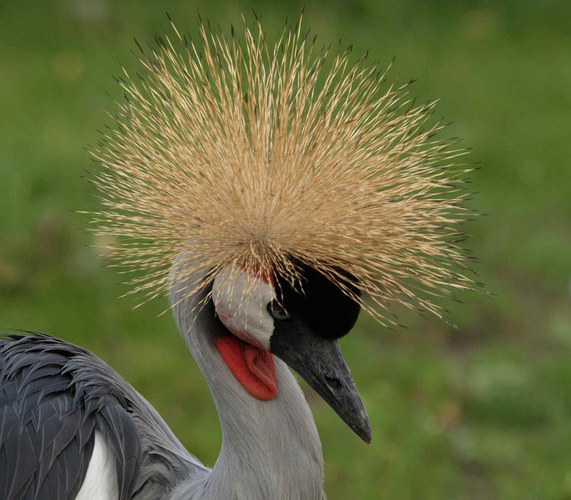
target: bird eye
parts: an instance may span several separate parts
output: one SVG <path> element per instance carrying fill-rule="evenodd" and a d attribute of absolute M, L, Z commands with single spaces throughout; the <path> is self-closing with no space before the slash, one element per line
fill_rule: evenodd
<path fill-rule="evenodd" d="M 291 315 L 275 300 L 274 300 L 268 304 L 268 310 L 271 315 L 276 319 L 281 320 L 286 320 L 291 318 Z"/>

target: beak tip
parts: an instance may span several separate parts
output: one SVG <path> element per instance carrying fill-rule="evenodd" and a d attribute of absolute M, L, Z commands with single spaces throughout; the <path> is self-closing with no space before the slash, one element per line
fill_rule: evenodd
<path fill-rule="evenodd" d="M 345 420 L 345 421 L 353 431 L 356 434 L 362 439 L 365 443 L 370 444 L 372 439 L 372 432 L 369 417 L 363 405 L 359 413 L 359 417 L 351 419 Z"/>
<path fill-rule="evenodd" d="M 365 443 L 370 444 L 372 439 L 372 431 L 370 425 L 368 425 L 354 430 L 356 433 Z"/>

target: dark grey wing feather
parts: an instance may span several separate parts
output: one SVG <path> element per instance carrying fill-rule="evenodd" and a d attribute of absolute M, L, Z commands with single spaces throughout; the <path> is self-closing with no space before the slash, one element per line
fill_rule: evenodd
<path fill-rule="evenodd" d="M 98 391 L 86 391 L 74 377 L 73 367 L 80 356 L 95 358 L 86 351 L 65 342 L 44 335 L 24 336 L 14 335 L 0 339 L 0 497 L 6 499 L 58 499 L 74 498 L 82 485 L 93 450 L 95 428 L 102 432 L 116 458 L 120 498 L 130 498 L 135 486 L 140 464 L 140 445 L 136 427 L 126 409 L 101 386 Z"/>
<path fill-rule="evenodd" d="M 107 404 L 97 415 L 97 424 L 98 428 L 102 429 L 106 438 L 115 454 L 117 469 L 119 493 L 119 498 L 131 498 L 131 494 L 135 489 L 139 470 L 141 462 L 141 450 L 138 432 L 129 414 L 122 407 L 117 404 Z"/>
<path fill-rule="evenodd" d="M 42 393 L 37 391 L 22 399 L 17 390 L 17 381 L 11 381 L 9 390 L 0 392 L 0 407 L 2 414 L 2 425 L 0 429 L 0 484 L 3 498 L 69 498 L 75 496 L 81 486 L 93 448 L 93 439 L 84 439 L 80 441 L 78 437 L 84 434 L 92 436 L 94 428 L 94 419 L 83 420 L 79 409 L 74 409 L 71 404 L 72 400 L 63 393 L 59 396 L 42 398 Z M 64 461 L 66 466 L 60 467 Z"/>

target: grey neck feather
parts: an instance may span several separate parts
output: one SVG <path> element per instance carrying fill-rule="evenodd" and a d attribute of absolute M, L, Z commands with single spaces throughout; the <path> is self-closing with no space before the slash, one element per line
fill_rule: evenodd
<path fill-rule="evenodd" d="M 215 318 L 212 305 L 206 306 L 197 314 L 199 297 L 183 299 L 177 292 L 171 292 L 171 298 L 175 319 L 188 347 L 199 366 L 210 388 L 219 414 L 223 436 L 222 450 L 212 471 L 200 478 L 191 479 L 179 485 L 175 490 L 171 498 L 198 499 L 301 499 L 308 500 L 325 498 L 322 487 L 323 477 L 323 461 L 321 445 L 310 409 L 298 384 L 287 366 L 279 359 L 275 358 L 278 381 L 278 394 L 275 399 L 263 402 L 250 395 L 235 378 L 220 355 L 214 343 L 214 334 L 221 325 Z"/>

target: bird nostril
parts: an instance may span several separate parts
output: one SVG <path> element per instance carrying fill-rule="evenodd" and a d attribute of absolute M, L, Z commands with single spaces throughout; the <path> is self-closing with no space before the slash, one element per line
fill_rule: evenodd
<path fill-rule="evenodd" d="M 343 385 L 340 379 L 335 377 L 325 375 L 325 380 L 331 389 L 340 389 Z"/>

